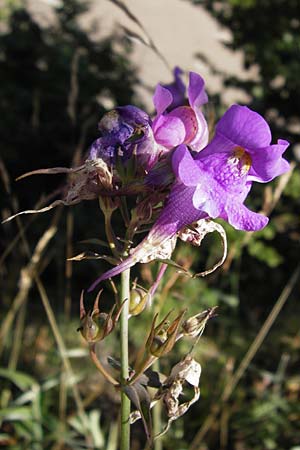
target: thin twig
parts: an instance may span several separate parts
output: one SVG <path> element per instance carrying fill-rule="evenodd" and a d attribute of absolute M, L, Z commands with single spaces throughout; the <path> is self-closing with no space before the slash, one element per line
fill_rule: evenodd
<path fill-rule="evenodd" d="M 123 30 L 127 33 L 129 37 L 133 37 L 143 44 L 150 48 L 161 60 L 170 71 L 171 71 L 170 65 L 165 57 L 157 47 L 154 42 L 152 38 L 146 29 L 143 24 L 138 18 L 128 7 L 122 0 L 109 0 L 123 11 L 128 18 L 137 25 L 144 34 L 146 38 L 146 40 L 140 35 L 127 28 L 122 25 Z"/>
<path fill-rule="evenodd" d="M 68 98 L 67 108 L 67 112 L 74 126 L 75 125 L 77 116 L 76 111 L 76 106 L 79 92 L 78 75 L 78 69 L 80 57 L 87 51 L 82 47 L 78 47 L 74 52 L 70 67 L 70 88 Z"/>
<path fill-rule="evenodd" d="M 56 233 L 57 229 L 56 224 L 52 224 L 44 233 L 37 244 L 33 254 L 28 263 L 21 271 L 18 292 L 5 318 L 2 323 L 0 331 L 0 355 L 1 355 L 5 345 L 12 324 L 16 314 L 28 295 L 33 283 L 33 275 L 36 270 L 45 249 L 50 241 Z M 57 222 L 57 214 L 54 221 Z M 27 250 L 29 253 L 29 249 L 27 245 Z"/>

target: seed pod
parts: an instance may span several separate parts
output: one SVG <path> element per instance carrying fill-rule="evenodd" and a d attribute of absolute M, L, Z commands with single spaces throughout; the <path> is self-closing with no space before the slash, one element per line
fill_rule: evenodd
<path fill-rule="evenodd" d="M 94 304 L 94 308 L 87 313 L 84 307 L 83 298 L 83 292 L 82 290 L 80 301 L 80 315 L 81 325 L 78 329 L 81 333 L 85 340 L 90 343 L 94 343 L 103 339 L 112 332 L 118 320 L 124 304 L 124 302 L 120 306 L 117 311 L 115 315 L 113 315 L 116 305 L 114 305 L 109 313 L 100 312 L 99 307 L 99 300 L 102 290 L 101 290 L 97 296 Z"/>
<path fill-rule="evenodd" d="M 136 316 L 140 314 L 145 308 L 148 302 L 151 298 L 150 294 L 142 289 L 140 288 L 136 288 L 136 287 L 131 289 L 130 294 L 129 312 L 131 316 Z"/>
<path fill-rule="evenodd" d="M 210 308 L 196 315 L 189 318 L 182 323 L 182 328 L 183 334 L 187 336 L 194 337 L 194 338 L 200 335 L 201 336 L 205 328 L 207 322 L 210 318 L 215 317 L 215 311 L 217 308 L 217 306 Z"/>
<path fill-rule="evenodd" d="M 85 317 L 82 321 L 82 325 L 80 330 L 83 337 L 89 342 L 96 342 L 102 340 L 106 335 L 110 333 L 113 327 L 113 323 L 111 319 L 108 314 L 104 313 L 96 314 L 91 310 Z"/>
<path fill-rule="evenodd" d="M 184 309 L 170 324 L 168 319 L 172 311 L 170 311 L 160 323 L 156 327 L 155 325 L 158 314 L 154 317 L 150 333 L 146 343 L 146 348 L 150 354 L 159 358 L 159 357 L 163 356 L 169 352 L 173 347 L 176 341 L 176 339 L 185 311 Z"/>
<path fill-rule="evenodd" d="M 154 356 L 155 356 L 159 357 L 161 354 L 161 350 L 163 347 L 168 338 L 168 328 L 170 325 L 169 321 L 168 323 L 167 321 L 164 326 L 166 327 L 163 329 L 153 337 L 153 340 L 150 347 L 150 353 Z"/>

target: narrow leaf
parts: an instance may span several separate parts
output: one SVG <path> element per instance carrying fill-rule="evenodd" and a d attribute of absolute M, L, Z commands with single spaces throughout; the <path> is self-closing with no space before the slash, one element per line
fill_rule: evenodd
<path fill-rule="evenodd" d="M 24 391 L 33 386 L 33 385 L 37 385 L 37 383 L 34 378 L 22 372 L 20 372 L 8 369 L 2 368 L 4 369 L 0 369 L 0 377 L 6 378 L 7 379 L 16 385 L 20 390 Z"/>
<path fill-rule="evenodd" d="M 153 441 L 152 426 L 152 419 L 150 409 L 151 401 L 150 396 L 146 388 L 138 381 L 130 386 L 127 385 L 123 386 L 123 389 L 126 394 L 138 411 L 140 412 L 144 427 L 147 438 L 151 446 Z"/>
<path fill-rule="evenodd" d="M 119 261 L 117 259 L 107 255 L 100 255 L 94 252 L 90 251 L 85 251 L 87 252 L 83 252 L 70 258 L 68 258 L 68 261 L 73 261 L 92 260 L 104 260 L 109 262 L 110 264 L 114 265 L 118 265 L 119 263 Z"/>

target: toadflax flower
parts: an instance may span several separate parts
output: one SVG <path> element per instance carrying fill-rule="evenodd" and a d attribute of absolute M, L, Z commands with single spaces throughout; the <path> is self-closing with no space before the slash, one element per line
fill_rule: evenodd
<path fill-rule="evenodd" d="M 121 158 L 122 163 L 126 163 L 135 153 L 137 160 L 138 166 L 147 171 L 154 165 L 159 156 L 160 150 L 154 139 L 150 117 L 142 110 L 132 105 L 128 105 L 123 107 L 118 107 L 104 115 L 99 124 L 99 128 L 101 135 L 91 146 L 89 154 L 89 159 L 94 160 L 100 158 L 106 162 L 108 166 L 115 166 L 117 157 Z"/>
<path fill-rule="evenodd" d="M 92 288 L 101 281 L 115 275 L 132 266 L 146 257 L 150 260 L 155 248 L 161 245 L 172 237 L 185 226 L 204 218 L 222 218 L 231 224 L 235 229 L 249 231 L 256 231 L 265 227 L 268 222 L 268 218 L 247 208 L 244 203 L 254 181 L 262 183 L 268 182 L 289 170 L 289 163 L 281 157 L 289 144 L 286 140 L 278 140 L 277 144 L 271 146 L 271 133 L 268 124 L 259 114 L 244 106 L 232 105 L 217 124 L 214 139 L 200 152 L 192 155 L 186 145 L 181 145 L 176 148 L 172 156 L 172 168 L 177 180 L 173 185 L 165 206 L 146 238 L 135 248 L 129 258 L 116 267 L 105 273 L 93 284 Z"/>
<path fill-rule="evenodd" d="M 188 96 L 189 106 L 184 106 L 184 96 L 185 88 L 180 78 L 181 70 L 176 68 L 174 72 L 175 78 L 175 82 L 169 85 L 163 86 L 159 84 L 156 89 L 153 99 L 157 113 L 152 126 L 156 142 L 168 149 L 173 148 L 181 144 L 188 144 L 192 150 L 197 151 L 201 150 L 208 143 L 208 129 L 206 121 L 200 107 L 208 101 L 207 95 L 204 88 L 204 81 L 201 76 L 193 72 L 189 73 L 189 83 L 187 91 Z"/>

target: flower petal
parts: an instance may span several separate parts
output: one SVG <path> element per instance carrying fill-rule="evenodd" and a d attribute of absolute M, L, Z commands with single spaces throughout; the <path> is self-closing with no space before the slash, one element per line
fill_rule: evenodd
<path fill-rule="evenodd" d="M 175 174 L 178 179 L 186 186 L 195 186 L 200 182 L 202 172 L 199 169 L 197 165 L 191 155 L 188 149 L 185 145 L 179 145 L 172 155 L 172 167 Z"/>
<path fill-rule="evenodd" d="M 187 106 L 181 106 L 176 108 L 168 114 L 168 117 L 175 117 L 179 118 L 182 122 L 185 128 L 185 134 L 184 139 L 180 143 L 188 144 L 193 141 L 197 133 L 198 129 L 198 123 L 196 115 L 194 111 L 191 107 Z"/>
<path fill-rule="evenodd" d="M 185 93 L 186 89 L 185 85 L 181 79 L 181 74 L 182 76 L 183 72 L 179 67 L 175 67 L 173 71 L 173 73 L 175 80 L 171 83 L 163 86 L 171 92 L 173 99 L 172 103 L 173 104 L 169 105 L 169 110 L 172 110 L 177 107 L 185 104 Z"/>
<path fill-rule="evenodd" d="M 250 149 L 255 148 L 265 147 L 269 145 L 271 141 L 271 134 L 269 126 L 262 116 L 246 107 L 238 105 L 232 105 L 225 113 L 217 125 L 216 129 L 216 133 L 221 134 L 233 142 L 237 145 Z"/>
<path fill-rule="evenodd" d="M 171 148 L 175 147 L 184 142 L 186 134 L 186 130 L 183 121 L 178 117 L 173 117 L 169 114 L 165 115 L 161 115 L 153 124 L 153 130 L 155 139 L 157 143 L 163 145 L 164 147 Z"/>
<path fill-rule="evenodd" d="M 135 265 L 138 261 L 134 258 L 134 254 L 119 264 L 115 267 L 109 270 L 104 273 L 94 281 L 92 285 L 88 288 L 88 292 L 89 292 L 93 291 L 98 284 L 103 281 L 109 278 L 111 278 L 119 274 Z"/>
<path fill-rule="evenodd" d="M 105 137 L 101 137 L 101 138 L 96 139 L 92 144 L 89 150 L 88 159 L 91 160 L 95 160 L 99 158 L 100 158 L 108 164 L 111 165 L 114 161 L 115 155 L 114 138 L 113 140 L 112 138 L 110 143 Z"/>
<path fill-rule="evenodd" d="M 253 150 L 250 152 L 252 160 L 252 166 L 249 172 L 248 179 L 252 181 L 265 182 L 271 181 L 276 177 L 288 171 L 290 168 L 288 161 L 281 157 L 286 149 L 289 145 L 288 141 L 282 140 L 278 140 L 278 143 L 267 147 Z"/>
<path fill-rule="evenodd" d="M 260 230 L 266 226 L 269 220 L 266 216 L 254 212 L 250 210 L 244 205 L 240 203 L 236 202 L 232 199 L 231 201 L 226 204 L 225 210 L 227 217 L 228 222 L 236 229 L 240 230 L 249 231 L 256 231 Z M 223 218 L 226 220 L 226 217 Z"/>
<path fill-rule="evenodd" d="M 189 144 L 190 148 L 195 151 L 198 152 L 204 148 L 207 145 L 209 137 L 209 132 L 207 123 L 205 118 L 201 111 L 200 112 L 199 108 L 195 108 L 194 111 L 196 116 L 197 124 L 197 130 L 196 134 Z"/>
<path fill-rule="evenodd" d="M 191 107 L 195 108 L 207 103 L 208 99 L 208 97 L 205 91 L 205 83 L 202 77 L 198 74 L 194 72 L 190 72 L 189 77 L 188 96 L 189 102 Z"/>
<path fill-rule="evenodd" d="M 158 84 L 155 90 L 154 96 L 153 97 L 153 101 L 155 108 L 157 112 L 157 116 L 160 116 L 171 104 L 173 100 L 173 97 L 170 91 L 159 84 Z"/>
<path fill-rule="evenodd" d="M 225 136 L 219 134 L 215 134 L 213 138 L 205 148 L 204 148 L 196 155 L 195 159 L 200 161 L 201 160 L 205 161 L 205 160 L 209 155 L 216 154 L 220 154 L 224 153 L 230 155 L 235 144 Z"/>
<path fill-rule="evenodd" d="M 151 230 L 147 238 L 147 239 L 153 246 L 160 244 L 165 240 L 170 238 L 184 226 L 207 216 L 207 214 L 196 209 L 193 204 L 193 195 L 194 189 L 190 187 L 185 186 L 181 183 L 175 183 L 173 186 L 168 198 L 167 202 L 157 220 Z"/>
<path fill-rule="evenodd" d="M 206 176 L 203 180 L 202 184 L 198 184 L 198 185 L 193 195 L 193 204 L 195 208 L 204 212 L 211 218 L 216 218 L 220 216 L 224 206 L 224 194 L 226 194 L 214 180 L 209 178 Z"/>

